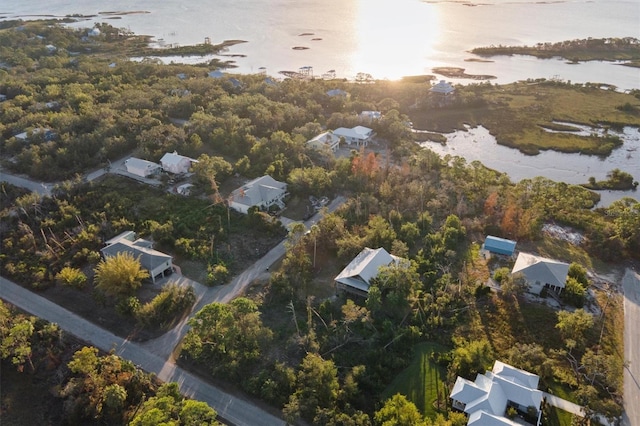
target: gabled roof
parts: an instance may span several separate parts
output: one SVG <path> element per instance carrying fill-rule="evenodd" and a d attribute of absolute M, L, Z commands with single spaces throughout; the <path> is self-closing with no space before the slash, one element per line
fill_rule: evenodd
<path fill-rule="evenodd" d="M 153 249 L 151 242 L 143 239 L 139 239 L 133 240 L 136 234 L 131 231 L 126 231 L 121 234 L 107 241 L 106 246 L 101 249 L 103 256 L 107 257 L 111 257 L 124 252 L 131 254 L 134 258 L 139 259 L 141 266 L 147 270 L 152 271 L 159 266 L 164 265 L 167 261 L 172 259 L 172 256 L 166 254 Z"/>
<path fill-rule="evenodd" d="M 399 263 L 402 259 L 390 254 L 383 248 L 373 249 L 369 248 L 365 248 L 336 276 L 335 281 L 342 284 L 365 292 L 369 292 L 370 283 L 371 279 L 378 276 L 380 266 L 387 266 L 393 263 Z"/>
<path fill-rule="evenodd" d="M 529 253 L 519 252 L 516 262 L 512 270 L 514 274 L 519 272 L 525 275 L 527 280 L 532 282 L 536 281 L 564 288 L 569 268 L 569 264 L 555 260 L 537 256 Z"/>
<path fill-rule="evenodd" d="M 177 150 L 172 153 L 168 153 L 164 154 L 160 161 L 163 166 L 169 166 L 176 165 L 176 166 L 181 164 L 184 159 L 190 162 L 199 162 L 189 157 L 188 157 L 177 154 Z"/>
<path fill-rule="evenodd" d="M 515 424 L 504 416 L 509 401 L 524 407 L 534 406 L 538 411 L 542 402 L 543 393 L 536 388 L 540 378 L 536 375 L 516 368 L 496 360 L 492 371 L 487 371 L 484 375 L 478 374 L 474 383 L 458 376 L 450 395 L 452 399 L 464 404 L 464 410 L 469 416 L 468 425 L 510 425 Z"/>
<path fill-rule="evenodd" d="M 247 183 L 240 188 L 233 191 L 231 195 L 233 202 L 249 206 L 253 206 L 268 202 L 281 196 L 286 190 L 286 183 L 280 182 L 274 179 L 270 175 L 265 175 Z"/>
<path fill-rule="evenodd" d="M 337 136 L 331 132 L 325 132 L 316 136 L 308 141 L 307 143 L 315 142 L 319 142 L 327 145 L 330 146 L 336 143 L 340 140 L 338 136 Z"/>
<path fill-rule="evenodd" d="M 362 126 L 358 126 L 351 128 L 347 128 L 341 127 L 334 130 L 333 134 L 339 137 L 351 138 L 355 139 L 364 140 L 370 138 L 373 132 L 373 130 L 369 128 Z"/>
<path fill-rule="evenodd" d="M 470 415 L 468 421 L 467 426 L 514 426 L 518 425 L 518 424 L 505 417 L 496 416 L 488 413 L 484 411 L 480 410 L 475 412 Z"/>
<path fill-rule="evenodd" d="M 158 169 L 161 167 L 159 164 L 145 160 L 134 157 L 131 157 L 124 161 L 127 166 L 131 166 L 138 169 L 153 170 Z"/>
<path fill-rule="evenodd" d="M 535 374 L 514 367 L 497 360 L 496 360 L 492 371 L 494 375 L 532 389 L 537 389 L 539 382 L 539 376 Z"/>
<path fill-rule="evenodd" d="M 451 93 L 455 91 L 455 89 L 451 84 L 446 82 L 445 80 L 441 80 L 440 82 L 430 88 L 429 91 L 431 92 L 443 94 L 447 94 Z"/>
<path fill-rule="evenodd" d="M 516 242 L 511 240 L 501 238 L 493 236 L 487 236 L 484 245 L 484 249 L 490 251 L 502 254 L 513 254 L 516 246 Z"/>
<path fill-rule="evenodd" d="M 482 387 L 476 383 L 458 376 L 455 383 L 450 396 L 451 398 L 464 403 L 467 403 L 475 400 L 486 394 L 487 390 Z"/>

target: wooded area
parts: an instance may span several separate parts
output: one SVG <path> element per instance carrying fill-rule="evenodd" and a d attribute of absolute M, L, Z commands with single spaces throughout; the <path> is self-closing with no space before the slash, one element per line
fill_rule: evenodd
<path fill-rule="evenodd" d="M 272 247 L 286 235 L 288 249 L 278 268 L 270 271 L 270 279 L 231 303 L 208 305 L 192 318 L 179 363 L 278 408 L 287 421 L 325 425 L 418 424 L 446 426 L 466 424 L 466 417 L 452 411 L 447 398 L 457 375 L 472 379 L 499 359 L 539 375 L 542 387 L 610 417 L 620 415 L 622 398 L 622 312 L 620 296 L 572 275 L 575 299 L 563 301 L 563 309 L 582 301 L 586 310 L 554 309 L 525 297 L 523 287 L 511 281 L 500 294 L 484 287 L 495 270 L 509 265 L 479 257 L 479 245 L 485 235 L 501 235 L 543 255 L 561 258 L 591 271 L 640 260 L 640 203 L 630 197 L 596 208 L 597 195 L 583 187 L 537 178 L 514 183 L 505 175 L 459 157 L 441 157 L 415 143 L 410 121 L 438 131 L 476 114 L 496 119 L 496 105 L 508 102 L 501 88 L 482 84 L 457 88 L 457 101 L 442 109 L 430 101 L 429 84 L 419 81 L 380 81 L 364 84 L 341 81 L 269 81 L 262 75 L 237 75 L 238 86 L 226 78 L 208 78 L 209 67 L 129 61 L 105 46 L 137 40 L 131 34 L 84 39 L 86 31 L 66 29 L 48 22 L 3 24 L 0 34 L 0 93 L 8 98 L 0 104 L 2 167 L 40 179 L 60 182 L 48 198 L 2 183 L 0 216 L 2 275 L 34 290 L 63 289 L 67 303 L 82 293 L 88 310 L 104 308 L 115 332 L 127 335 L 138 326 L 152 331 L 140 340 L 162 332 L 193 305 L 193 294 L 169 286 L 150 300 L 140 300 L 133 286 L 122 290 L 103 281 L 99 250 L 107 239 L 131 229 L 173 255 L 212 272 L 218 265 L 234 275 L 258 258 L 256 247 Z M 168 420 L 190 424 L 186 417 L 213 423 L 216 414 L 198 403 L 182 398 L 173 385 L 159 385 L 111 353 L 100 357 L 93 348 L 77 348 L 73 359 L 57 358 L 56 366 L 67 363 L 56 398 L 64 399 L 66 421 L 75 424 L 151 424 Z M 221 187 L 236 174 L 250 178 L 267 174 L 290 185 L 291 198 L 343 195 L 348 200 L 334 213 L 325 213 L 313 229 L 285 228 L 265 211 L 241 215 L 230 210 Z M 152 161 L 173 150 L 201 160 L 194 169 L 200 196 L 183 197 L 116 176 L 85 183 L 80 175 L 130 153 Z M 33 318 L 0 307 L 3 369 L 13 363 L 26 376 L 36 374 L 35 354 L 54 354 L 59 331 Z M 379 248 L 411 261 L 409 268 L 384 267 L 365 298 L 334 294 L 333 277 L 365 247 Z M 586 100 L 592 111 L 603 97 L 595 121 L 615 116 L 617 122 L 637 123 L 638 94 L 612 94 L 596 88 L 540 82 L 537 103 L 554 102 L 560 90 Z M 325 130 L 360 125 L 358 115 L 362 110 L 381 111 L 382 118 L 369 124 L 378 135 L 375 149 L 354 149 L 342 156 L 309 148 L 305 142 Z M 418 402 L 401 395 L 387 395 L 389 385 L 426 344 L 439 349 L 428 356 L 430 372 L 439 372 L 432 390 Z M 575 245 L 554 239 L 541 231 L 550 222 L 580 232 L 585 242 Z M 545 424 L 571 424 L 566 414 L 546 409 Z M 513 129 L 525 120 L 524 108 L 515 111 Z M 531 102 L 527 85 L 510 87 Z M 339 87 L 350 96 L 332 97 L 325 92 Z M 588 117 L 588 110 L 581 110 L 575 121 Z M 26 141 L 15 136 L 27 131 Z M 615 108 L 627 102 L 634 108 Z"/>

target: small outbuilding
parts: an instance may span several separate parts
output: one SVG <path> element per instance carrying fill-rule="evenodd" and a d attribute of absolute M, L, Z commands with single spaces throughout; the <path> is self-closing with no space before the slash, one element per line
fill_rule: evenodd
<path fill-rule="evenodd" d="M 511 256 L 515 253 L 516 242 L 514 241 L 493 236 L 487 236 L 484 243 L 482 248 L 486 251 L 496 254 Z"/>
<path fill-rule="evenodd" d="M 161 166 L 156 163 L 134 157 L 131 157 L 126 160 L 124 164 L 127 172 L 137 176 L 143 177 L 147 177 L 155 175 L 161 171 Z"/>

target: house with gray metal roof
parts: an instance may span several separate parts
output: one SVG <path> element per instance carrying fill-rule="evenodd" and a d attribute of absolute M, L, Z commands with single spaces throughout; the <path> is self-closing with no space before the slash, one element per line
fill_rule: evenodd
<path fill-rule="evenodd" d="M 380 267 L 407 262 L 405 259 L 389 254 L 384 248 L 373 249 L 369 248 L 364 248 L 340 273 L 335 279 L 337 289 L 349 292 L 357 295 L 366 296 L 368 294 L 372 279 L 378 275 Z"/>
<path fill-rule="evenodd" d="M 126 231 L 107 241 L 101 251 L 103 258 L 115 257 L 117 254 L 125 252 L 131 255 L 140 262 L 142 268 L 148 272 L 153 283 L 155 282 L 158 277 L 162 278 L 172 272 L 172 256 L 166 254 L 153 249 L 152 242 L 143 239 L 137 238 L 135 232 L 131 231 Z"/>
<path fill-rule="evenodd" d="M 542 257 L 527 253 L 520 252 L 512 270 L 512 274 L 520 273 L 525 279 L 529 287 L 528 291 L 535 294 L 539 294 L 545 287 L 559 294 L 565 286 L 569 268 L 569 264 L 555 260 Z"/>
<path fill-rule="evenodd" d="M 256 206 L 261 209 L 267 209 L 273 205 L 277 205 L 281 208 L 285 208 L 283 200 L 287 193 L 287 184 L 274 179 L 268 175 L 264 175 L 245 184 L 231 193 L 229 206 L 237 211 L 247 214 L 251 207 Z"/>

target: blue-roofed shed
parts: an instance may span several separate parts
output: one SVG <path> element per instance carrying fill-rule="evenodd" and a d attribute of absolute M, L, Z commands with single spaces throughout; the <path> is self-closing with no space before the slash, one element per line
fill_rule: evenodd
<path fill-rule="evenodd" d="M 501 238 L 493 236 L 487 236 L 483 248 L 486 250 L 493 253 L 507 255 L 513 255 L 516 247 L 516 242 L 511 240 Z"/>

